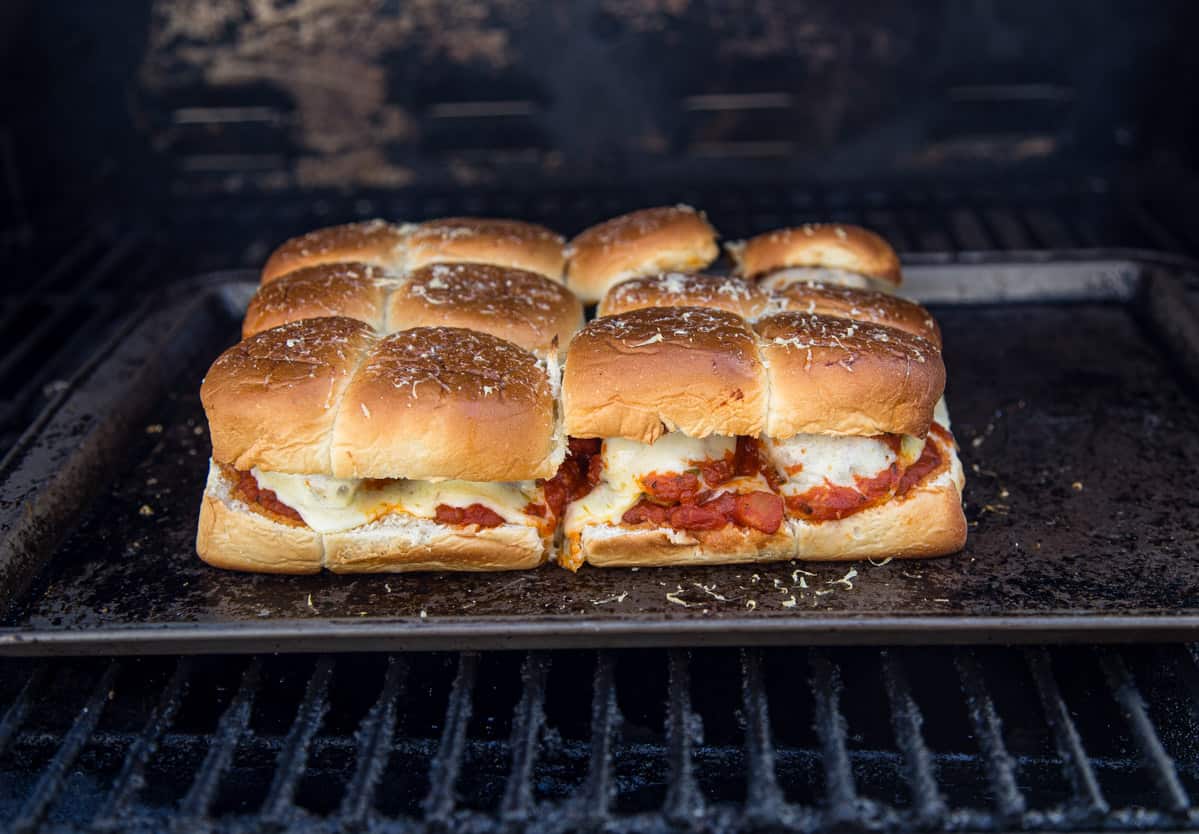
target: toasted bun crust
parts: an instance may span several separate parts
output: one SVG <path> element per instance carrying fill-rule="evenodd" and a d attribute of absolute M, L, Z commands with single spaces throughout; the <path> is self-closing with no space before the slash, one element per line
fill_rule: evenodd
<path fill-rule="evenodd" d="M 841 520 L 813 523 L 788 519 L 797 540 L 797 559 L 809 561 L 841 561 L 868 558 L 920 558 L 946 555 L 960 551 L 966 543 L 967 526 L 962 507 L 961 491 L 965 483 L 960 462 L 952 445 L 944 443 L 935 435 L 930 435 L 930 442 L 938 442 L 942 453 L 950 457 L 949 469 L 919 485 L 904 497 L 852 515 Z"/>
<path fill-rule="evenodd" d="M 565 451 L 557 434 L 555 401 L 547 372 L 532 354 L 495 336 L 462 329 L 437 327 L 405 330 L 383 339 L 353 376 L 340 407 L 331 448 L 331 471 L 336 478 L 449 478 L 476 481 L 511 481 L 553 477 Z"/>
<path fill-rule="evenodd" d="M 418 326 L 441 325 L 467 328 L 493 334 L 541 355 L 565 350 L 570 339 L 583 323 L 582 303 L 562 285 L 540 274 L 519 269 L 491 265 L 454 263 L 428 266 L 413 272 L 406 283 L 397 288 L 387 303 L 387 329 L 392 332 Z"/>
<path fill-rule="evenodd" d="M 665 273 L 628 279 L 613 286 L 600 302 L 597 312 L 600 316 L 613 315 L 641 308 L 691 306 L 723 309 L 749 319 L 758 318 L 767 308 L 767 296 L 753 283 L 740 278 L 699 274 L 677 273 Z"/>
<path fill-rule="evenodd" d="M 305 526 L 282 524 L 229 498 L 230 485 L 213 465 L 201 506 L 196 548 L 202 560 L 221 569 L 280 574 L 313 574 L 325 567 L 336 573 L 399 572 L 432 570 L 487 571 L 533 568 L 547 561 L 548 547 L 536 529 L 512 523 L 489 528 L 447 526 L 428 520 L 396 516 L 352 530 L 324 535 Z"/>
<path fill-rule="evenodd" d="M 726 248 L 737 264 L 737 274 L 757 278 L 776 270 L 792 267 L 823 267 L 845 270 L 897 286 L 901 283 L 900 262 L 892 247 L 879 235 L 861 227 L 845 224 L 806 224 L 799 227 L 782 229 L 759 235 L 743 242 L 730 243 Z"/>
<path fill-rule="evenodd" d="M 743 319 L 727 311 L 694 307 L 646 308 L 597 319 L 587 324 L 573 339 L 566 359 L 562 390 L 567 435 L 578 437 L 623 437 L 649 444 L 666 431 L 679 430 L 695 438 L 713 434 L 758 436 L 764 429 L 768 387 L 752 331 Z"/>
<path fill-rule="evenodd" d="M 771 293 L 772 307 L 778 310 L 803 312 L 856 320 L 896 328 L 923 338 L 938 348 L 942 345 L 940 329 L 931 314 L 921 305 L 890 294 L 846 287 L 813 283 L 797 282 Z"/>
<path fill-rule="evenodd" d="M 227 350 L 212 366 L 201 388 L 201 398 L 209 420 L 214 459 L 242 470 L 256 467 L 285 473 L 324 474 L 345 478 L 455 478 L 478 481 L 524 480 L 553 475 L 564 453 L 551 386 L 545 365 L 529 352 L 494 336 L 455 328 L 418 328 L 381 339 L 364 324 L 344 317 L 296 321 L 261 333 Z"/>
<path fill-rule="evenodd" d="M 732 526 L 713 531 L 681 531 L 643 526 L 596 525 L 584 528 L 580 541 L 580 556 L 584 562 L 598 566 L 651 566 L 709 564 L 727 564 L 789 560 L 795 558 L 795 539 L 785 526 L 773 534 Z"/>
<path fill-rule="evenodd" d="M 548 547 L 535 529 L 517 524 L 503 524 L 493 528 L 464 527 L 457 528 L 424 521 L 389 517 L 384 521 L 353 530 L 325 535 L 326 567 L 334 573 L 366 573 L 432 571 L 498 571 L 536 568 L 548 559 Z"/>
<path fill-rule="evenodd" d="M 521 221 L 485 218 L 455 217 L 429 221 L 416 226 L 407 240 L 407 269 L 412 270 L 434 263 L 461 262 L 484 263 L 528 270 L 561 282 L 565 263 L 563 237 L 542 226 Z"/>
<path fill-rule="evenodd" d="M 272 253 L 262 271 L 261 284 L 269 283 L 286 274 L 300 268 L 335 262 L 359 262 L 384 268 L 397 268 L 402 265 L 404 241 L 409 227 L 395 225 L 378 219 L 319 229 L 286 241 Z"/>
<path fill-rule="evenodd" d="M 384 304 L 389 284 L 382 269 L 360 263 L 332 263 L 301 268 L 260 287 L 248 306 L 243 325 L 243 338 L 299 319 L 343 316 L 364 322 L 376 331 L 382 330 L 384 322 Z"/>
<path fill-rule="evenodd" d="M 572 240 L 568 248 L 567 285 L 585 302 L 599 301 L 613 284 L 633 276 L 670 271 L 693 271 L 705 268 L 719 256 L 715 231 L 702 214 L 689 205 L 644 209 L 614 218 L 587 229 Z"/>
<path fill-rule="evenodd" d="M 330 444 L 339 407 L 353 375 L 377 344 L 377 337 L 366 324 L 347 318 L 322 318 L 297 321 L 260 333 L 226 350 L 211 366 L 201 386 L 201 399 L 208 418 L 214 458 L 242 470 L 258 467 L 279 472 L 330 474 Z"/>
<path fill-rule="evenodd" d="M 927 341 L 894 328 L 806 313 L 786 312 L 760 319 L 755 326 L 760 338 L 762 359 L 769 369 L 770 399 L 764 434 L 781 440 L 799 433 L 866 435 L 893 433 L 925 437 L 945 383 L 945 367 L 939 350 Z"/>

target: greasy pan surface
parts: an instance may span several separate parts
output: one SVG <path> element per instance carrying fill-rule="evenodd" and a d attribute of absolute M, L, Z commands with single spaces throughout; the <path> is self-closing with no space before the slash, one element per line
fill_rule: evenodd
<path fill-rule="evenodd" d="M 0 635 L 0 652 L 77 652 L 102 642 L 106 651 L 209 651 L 334 648 L 609 645 L 721 642 L 942 642 L 1195 637 L 1199 614 L 1199 414 L 1194 397 L 1194 359 L 1182 349 L 1195 332 L 1174 276 L 1130 262 L 1099 264 L 1006 264 L 1001 275 L 988 265 L 925 267 L 911 281 L 921 296 L 951 302 L 932 305 L 944 333 L 951 417 L 968 477 L 965 499 L 971 535 L 964 554 L 938 560 L 629 570 L 585 568 L 574 575 L 553 566 L 525 573 L 278 577 L 225 573 L 202 564 L 193 552 L 195 522 L 210 449 L 197 388 L 209 361 L 237 336 L 240 309 L 252 287 L 242 281 L 212 280 L 189 301 L 171 301 L 135 328 L 96 372 L 98 376 L 133 347 L 165 364 L 140 391 L 102 407 L 123 413 L 125 424 L 100 443 L 85 442 L 103 418 L 46 424 L 3 473 L 3 498 L 12 498 L 42 468 L 41 491 L 66 462 L 105 446 L 116 464 L 76 467 L 55 506 L 85 505 L 79 524 L 52 548 L 56 523 L 29 524 L 0 560 L 0 595 L 10 602 Z M 111 380 L 131 379 L 137 370 L 130 360 Z M 88 486 L 102 493 L 87 505 Z"/>

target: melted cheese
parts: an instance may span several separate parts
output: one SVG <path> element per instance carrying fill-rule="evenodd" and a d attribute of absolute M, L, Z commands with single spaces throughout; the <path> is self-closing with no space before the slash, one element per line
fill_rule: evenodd
<path fill-rule="evenodd" d="M 822 267 L 792 267 L 773 272 L 761 281 L 761 286 L 768 290 L 780 290 L 795 283 L 819 283 L 863 289 L 870 289 L 872 285 L 869 279 L 859 274 L 839 269 Z"/>
<path fill-rule="evenodd" d="M 950 419 L 945 399 L 943 395 L 937 402 L 934 408 L 934 422 L 938 424 L 947 430 L 951 429 Z"/>
<path fill-rule="evenodd" d="M 607 439 L 603 445 L 603 479 L 618 492 L 639 495 L 642 491 L 641 478 L 651 473 L 683 473 L 696 468 L 696 461 L 719 460 L 736 451 L 736 437 L 712 436 L 700 439 L 689 437 L 680 432 L 669 432 L 650 445 L 626 439 Z"/>
<path fill-rule="evenodd" d="M 925 440 L 911 436 L 904 436 L 901 441 L 899 456 L 882 438 L 802 434 L 783 440 L 768 440 L 767 445 L 771 458 L 782 473 L 790 473 L 780 490 L 786 495 L 800 495 L 827 482 L 839 486 L 857 486 L 856 478 L 873 478 L 898 461 L 904 468 L 918 460 L 923 450 Z"/>
<path fill-rule="evenodd" d="M 536 526 L 540 519 L 526 515 L 522 510 L 530 501 L 541 502 L 541 490 L 534 482 L 493 482 L 395 480 L 367 485 L 360 481 L 328 478 L 323 476 L 285 474 L 254 469 L 253 473 L 260 487 L 273 491 L 281 501 L 296 510 L 307 525 L 318 532 L 337 532 L 368 524 L 390 513 L 402 513 L 423 518 L 435 518 L 437 505 L 464 507 L 477 503 L 491 509 L 509 523 Z"/>

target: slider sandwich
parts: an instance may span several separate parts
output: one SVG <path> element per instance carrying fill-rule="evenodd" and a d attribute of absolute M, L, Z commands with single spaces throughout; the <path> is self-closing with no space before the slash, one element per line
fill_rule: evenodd
<path fill-rule="evenodd" d="M 693 271 L 705 268 L 719 256 L 716 232 L 702 213 L 687 205 L 643 209 L 614 218 L 586 229 L 572 240 L 567 248 L 566 284 L 584 302 L 598 302 L 610 287 L 630 277 L 672 271 Z"/>
<path fill-rule="evenodd" d="M 421 326 L 461 327 L 499 336 L 541 356 L 564 350 L 574 332 L 583 324 L 583 310 L 580 301 L 562 285 L 537 273 L 511 267 L 473 263 L 436 263 L 399 275 L 365 263 L 328 263 L 301 268 L 259 288 L 248 307 L 243 324 L 243 338 L 300 319 L 341 316 L 357 319 L 381 335 Z"/>
<path fill-rule="evenodd" d="M 261 284 L 268 284 L 297 269 L 325 264 L 352 262 L 380 268 L 392 274 L 404 273 L 430 264 L 451 262 L 492 264 L 530 271 L 561 282 L 565 263 L 563 238 L 545 227 L 521 221 L 485 218 L 459 217 L 433 220 L 418 224 L 395 224 L 376 219 L 320 229 L 286 241 L 271 254 L 262 271 Z"/>
<path fill-rule="evenodd" d="M 742 241 L 727 243 L 726 248 L 736 265 L 736 274 L 756 281 L 768 290 L 780 289 L 795 282 L 811 282 L 891 292 L 901 284 L 900 262 L 893 248 L 880 236 L 862 227 L 835 223 L 809 223 L 802 226 L 777 230 Z"/>
<path fill-rule="evenodd" d="M 585 562 L 597 565 L 643 565 L 932 556 L 955 552 L 964 545 L 966 528 L 961 506 L 962 472 L 948 427 L 935 425 L 934 413 L 944 386 L 944 366 L 938 349 L 925 339 L 899 329 L 804 312 L 766 314 L 752 324 L 735 312 L 702 307 L 645 308 L 593 320 L 576 335 L 567 354 L 562 388 L 563 408 L 576 472 L 563 523 L 564 542 L 560 562 L 574 570 Z"/>
<path fill-rule="evenodd" d="M 811 313 L 855 320 L 896 328 L 924 338 L 940 349 L 941 337 L 938 325 L 927 309 L 916 303 L 890 294 L 844 286 L 796 281 L 777 289 L 761 286 L 744 278 L 698 274 L 668 273 L 628 279 L 612 287 L 597 307 L 599 315 L 611 315 L 641 308 L 695 306 L 727 310 L 752 321 L 778 312 L 791 311 Z"/>
<path fill-rule="evenodd" d="M 515 344 L 488 334 L 453 327 L 419 327 L 383 337 L 365 323 L 344 316 L 295 321 L 259 333 L 224 352 L 211 367 L 200 390 L 214 449 L 199 519 L 197 551 L 206 562 L 221 568 L 277 573 L 388 572 L 423 570 L 504 570 L 534 567 L 547 560 L 557 522 L 543 483 L 557 473 L 566 451 L 556 399 L 558 379 L 556 353 L 540 359 Z"/>

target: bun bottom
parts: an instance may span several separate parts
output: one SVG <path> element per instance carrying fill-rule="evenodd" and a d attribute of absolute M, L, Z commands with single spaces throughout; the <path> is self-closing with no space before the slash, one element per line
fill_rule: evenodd
<path fill-rule="evenodd" d="M 795 558 L 795 539 L 785 529 L 773 534 L 731 526 L 716 531 L 685 531 L 666 528 L 634 528 L 602 524 L 585 527 L 580 536 L 580 550 L 575 560 L 598 566 L 651 566 L 705 564 L 730 564 L 789 560 Z"/>
<path fill-rule="evenodd" d="M 217 568 L 249 572 L 283 574 L 314 574 L 324 568 L 336 573 L 390 573 L 424 571 L 496 571 L 535 568 L 548 560 L 548 545 L 535 528 L 507 523 L 493 528 L 461 528 L 413 517 L 391 516 L 374 523 L 346 531 L 323 534 L 308 527 L 284 524 L 252 510 L 229 496 L 228 485 L 213 466 L 201 505 L 196 544 L 197 553 L 203 561 Z"/>

